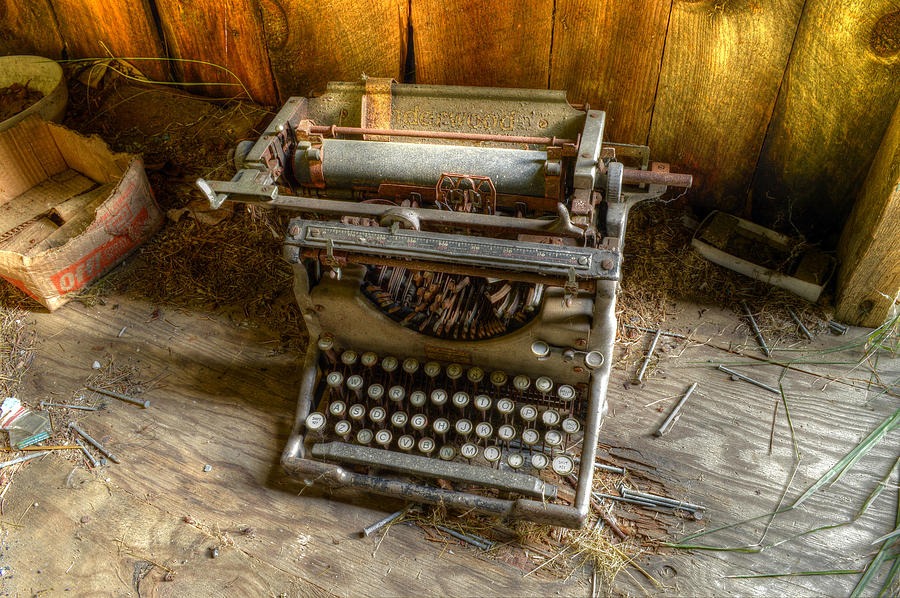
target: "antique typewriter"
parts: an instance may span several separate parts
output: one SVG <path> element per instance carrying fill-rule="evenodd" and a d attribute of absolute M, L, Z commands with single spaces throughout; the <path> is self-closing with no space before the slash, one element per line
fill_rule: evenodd
<path fill-rule="evenodd" d="M 296 212 L 287 229 L 285 256 L 295 270 L 295 292 L 311 339 L 304 358 L 294 427 L 281 461 L 285 471 L 310 483 L 354 487 L 407 500 L 579 528 L 588 514 L 598 431 L 603 418 L 616 328 L 614 309 L 628 209 L 638 201 L 661 196 L 670 187 L 690 187 L 691 176 L 669 172 L 668 164 L 650 163 L 648 147 L 603 142 L 605 112 L 568 104 L 564 92 L 553 91 L 398 84 L 388 79 L 368 78 L 356 83 L 332 83 L 318 98 L 290 98 L 257 142 L 242 142 L 235 151 L 236 176 L 230 181 L 197 181 L 213 208 L 225 202 L 250 202 Z"/>

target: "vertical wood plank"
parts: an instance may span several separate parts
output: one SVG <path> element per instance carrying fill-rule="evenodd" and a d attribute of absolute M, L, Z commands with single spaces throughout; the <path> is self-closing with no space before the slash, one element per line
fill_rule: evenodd
<path fill-rule="evenodd" d="M 506 2 L 485 2 L 481 0 L 411 0 L 411 9 L 416 77 L 417 83 L 432 84 L 467 85 L 547 89 L 553 22 L 553 0 L 510 0 Z"/>
<path fill-rule="evenodd" d="M 652 119 L 649 144 L 656 159 L 672 162 L 678 169 L 694 173 L 695 188 L 690 195 L 698 205 L 736 211 L 745 206 L 746 196 L 789 54 L 804 0 L 677 0 L 672 7 L 656 102 Z"/>
<path fill-rule="evenodd" d="M 277 97 L 266 50 L 256 3 L 252 0 L 157 0 L 157 8 L 164 33 L 164 42 L 170 55 L 175 58 L 205 61 L 230 70 L 234 75 L 214 66 L 188 62 L 174 61 L 172 65 L 180 81 L 198 84 L 193 91 L 217 97 L 246 96 L 245 90 L 255 102 L 270 105 L 277 104 Z"/>
<path fill-rule="evenodd" d="M 56 21 L 49 0 L 34 0 L 27 2 L 12 0 L 0 0 L 0 55 L 32 54 L 57 59 L 62 55 L 62 40 L 58 32 Z"/>
<path fill-rule="evenodd" d="M 900 186 L 900 104 L 898 104 L 891 122 L 844 228 L 839 247 L 839 254 L 842 263 L 838 279 L 837 316 L 842 321 L 861 326 L 877 327 L 887 319 L 890 309 L 900 290 Z"/>
<path fill-rule="evenodd" d="M 780 224 L 790 217 L 790 223 L 818 240 L 837 233 L 851 208 L 851 199 L 862 182 L 900 95 L 900 0 L 808 0 L 759 164 L 753 187 L 754 218 L 768 224 Z"/>
<path fill-rule="evenodd" d="M 109 0 L 100 5 L 90 0 L 51 0 L 59 22 L 59 30 L 70 58 L 109 57 L 103 45 L 116 57 L 153 57 L 166 58 L 147 0 Z M 169 80 L 167 60 L 142 60 L 133 62 L 134 66 L 151 79 L 164 81 Z"/>
<path fill-rule="evenodd" d="M 337 0 L 312 0 L 304 2 L 293 0 L 259 0 L 264 37 L 279 95 L 282 101 L 292 95 L 306 96 L 313 92 L 323 92 L 328 81 L 358 81 L 362 75 L 402 79 L 406 53 L 408 20 L 408 0 L 372 0 L 364 4 L 348 3 Z"/>
<path fill-rule="evenodd" d="M 672 0 L 621 0 L 616 2 L 567 0 L 558 0 L 554 20 L 550 81 L 550 88 L 566 90 L 568 99 L 574 103 L 585 103 L 607 112 L 605 138 L 617 142 L 645 144 L 647 140 Z"/>

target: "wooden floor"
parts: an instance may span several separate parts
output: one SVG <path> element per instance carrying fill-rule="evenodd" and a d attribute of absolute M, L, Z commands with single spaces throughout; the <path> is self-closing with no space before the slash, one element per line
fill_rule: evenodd
<path fill-rule="evenodd" d="M 135 364 L 146 380 L 159 379 L 146 410 L 112 400 L 107 410 L 80 416 L 80 425 L 112 449 L 122 462 L 90 472 L 57 454 L 35 460 L 19 471 L 6 495 L 0 525 L 0 588 L 12 596 L 380 596 L 393 595 L 588 596 L 589 576 L 581 570 L 566 581 L 539 573 L 525 577 L 523 570 L 461 546 L 449 550 L 425 540 L 422 530 L 412 525 L 395 525 L 382 542 L 358 538 L 358 531 L 398 504 L 345 494 L 337 502 L 284 477 L 277 463 L 293 416 L 298 371 L 296 356 L 272 353 L 273 334 L 211 314 L 164 309 L 135 299 L 112 297 L 90 308 L 75 302 L 52 314 L 31 314 L 39 345 L 21 397 L 30 401 L 67 399 L 85 383 L 94 361 Z M 685 522 L 685 532 L 737 522 L 775 509 L 795 461 L 783 408 L 778 411 L 772 454 L 768 452 L 775 395 L 725 376 L 707 363 L 747 360 L 708 345 L 666 347 L 663 360 L 643 388 L 625 386 L 634 368 L 617 368 L 610 389 L 611 408 L 600 432 L 610 460 L 659 478 L 671 492 L 709 507 L 703 523 Z M 657 587 L 639 575 L 620 575 L 612 591 L 638 595 L 847 595 L 858 576 L 728 579 L 730 575 L 863 567 L 872 553 L 871 540 L 893 529 L 896 491 L 889 487 L 856 524 L 804 536 L 758 553 L 666 551 L 638 562 L 665 587 Z M 866 390 L 866 370 L 843 365 L 799 366 L 783 380 L 802 460 L 787 498 L 793 499 L 898 406 L 896 398 Z M 774 522 L 762 544 L 772 544 L 809 528 L 849 520 L 898 455 L 898 432 L 892 433 L 841 480 Z M 745 331 L 732 314 L 685 307 L 666 324 L 725 348 L 741 349 Z M 700 538 L 696 542 L 724 547 L 754 544 L 761 538 L 766 518 Z M 694 380 L 701 384 L 673 431 L 661 439 L 651 436 L 679 394 Z M 776 384 L 781 368 L 769 365 L 741 368 L 769 384 Z M 900 376 L 900 360 L 878 362 L 883 380 Z M 835 346 L 864 331 L 854 330 L 846 337 L 820 337 L 815 346 Z M 832 361 L 853 361 L 859 354 L 834 353 Z M 164 581 L 164 568 L 175 570 L 174 581 Z M 757 354 L 751 342 L 745 352 Z"/>

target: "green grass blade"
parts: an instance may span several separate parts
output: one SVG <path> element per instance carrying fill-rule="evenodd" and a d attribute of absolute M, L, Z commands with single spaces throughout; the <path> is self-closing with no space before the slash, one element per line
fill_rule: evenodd
<path fill-rule="evenodd" d="M 769 578 L 788 577 L 811 576 L 843 575 L 863 573 L 863 570 L 845 570 L 835 569 L 833 570 L 812 571 L 779 573 L 763 574 L 745 575 L 736 575 L 724 576 L 728 579 L 750 579 Z"/>
<path fill-rule="evenodd" d="M 858 520 L 864 513 L 875 499 L 879 496 L 886 486 L 888 481 L 900 463 L 900 456 L 897 459 L 884 477 L 882 478 L 871 492 L 861 507 L 854 520 Z"/>

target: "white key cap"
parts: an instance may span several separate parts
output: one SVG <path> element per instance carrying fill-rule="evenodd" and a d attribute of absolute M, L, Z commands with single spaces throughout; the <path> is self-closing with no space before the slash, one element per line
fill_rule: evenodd
<path fill-rule="evenodd" d="M 426 404 L 427 398 L 425 392 L 418 390 L 411 393 L 409 400 L 410 404 L 414 407 L 420 408 Z"/>
<path fill-rule="evenodd" d="M 341 355 L 341 359 L 342 363 L 348 366 L 354 365 L 358 360 L 358 355 L 356 351 L 350 350 L 345 350 Z"/>
<path fill-rule="evenodd" d="M 540 437 L 539 433 L 533 428 L 527 428 L 522 433 L 522 443 L 528 446 L 533 446 L 539 441 Z"/>
<path fill-rule="evenodd" d="M 467 377 L 470 382 L 475 383 L 479 383 L 483 380 L 484 376 L 484 370 L 481 368 L 476 366 L 469 369 L 467 373 Z"/>
<path fill-rule="evenodd" d="M 384 422 L 386 418 L 386 413 L 385 409 L 379 406 L 376 406 L 371 409 L 369 413 L 369 418 L 373 423 L 380 424 Z"/>
<path fill-rule="evenodd" d="M 446 391 L 442 389 L 435 389 L 431 394 L 431 403 L 437 406 L 444 405 L 448 399 L 448 395 Z"/>
<path fill-rule="evenodd" d="M 385 372 L 390 373 L 395 371 L 399 365 L 397 358 L 392 356 L 386 356 L 382 361 L 382 368 Z"/>
<path fill-rule="evenodd" d="M 454 427 L 457 433 L 463 436 L 467 436 L 471 433 L 473 429 L 473 425 L 471 421 L 467 419 L 460 419 L 455 422 Z"/>
<path fill-rule="evenodd" d="M 482 422 L 477 424 L 475 428 L 475 435 L 482 439 L 486 439 L 491 437 L 493 433 L 493 428 L 490 423 L 486 422 Z"/>
<path fill-rule="evenodd" d="M 511 468 L 516 469 L 521 468 L 524 464 L 524 456 L 520 453 L 514 452 L 516 453 L 509 453 L 507 457 L 507 463 Z"/>
<path fill-rule="evenodd" d="M 454 406 L 460 409 L 463 409 L 469 404 L 470 398 L 468 394 L 462 391 L 454 393 L 452 398 L 452 402 Z"/>
<path fill-rule="evenodd" d="M 356 439 L 357 443 L 367 445 L 371 442 L 374 436 L 373 432 L 368 429 L 362 429 L 357 432 Z"/>
<path fill-rule="evenodd" d="M 414 414 L 410 419 L 410 425 L 414 430 L 419 431 L 423 430 L 427 425 L 428 421 L 426 416 L 423 414 Z"/>
<path fill-rule="evenodd" d="M 408 415 L 404 412 L 396 412 L 391 415 L 391 422 L 393 426 L 399 428 L 403 428 L 408 422 Z"/>
<path fill-rule="evenodd" d="M 380 445 L 386 448 L 391 443 L 392 439 L 392 433 L 388 430 L 383 429 L 376 432 L 375 437 L 375 442 Z"/>
<path fill-rule="evenodd" d="M 484 412 L 488 411 L 491 407 L 492 401 L 490 397 L 486 395 L 477 395 L 474 399 L 474 404 L 475 408 L 479 411 Z"/>
<path fill-rule="evenodd" d="M 554 447 L 559 446 L 562 442 L 562 434 L 560 431 L 553 429 L 546 431 L 544 437 L 544 442 L 547 446 Z"/>
<path fill-rule="evenodd" d="M 335 424 L 334 429 L 335 434 L 340 437 L 345 439 L 349 434 L 351 430 L 351 425 L 349 421 L 345 420 L 340 420 Z"/>
<path fill-rule="evenodd" d="M 321 335 L 317 341 L 317 345 L 320 351 L 327 351 L 333 349 L 334 344 L 333 339 L 330 335 Z"/>
<path fill-rule="evenodd" d="M 543 394 L 549 393 L 553 387 L 553 381 L 549 377 L 543 376 L 538 378 L 535 382 L 535 387 L 537 391 Z"/>
<path fill-rule="evenodd" d="M 483 454 L 485 458 L 488 462 L 494 463 L 500 460 L 502 453 L 500 448 L 492 445 L 485 448 Z"/>
<path fill-rule="evenodd" d="M 333 416 L 338 417 L 342 417 L 346 411 L 346 404 L 342 401 L 333 401 L 329 406 L 329 411 Z"/>
<path fill-rule="evenodd" d="M 388 396 L 391 401 L 395 403 L 398 403 L 403 401 L 405 397 L 405 389 L 401 386 L 392 386 L 388 392 Z"/>
<path fill-rule="evenodd" d="M 418 371 L 419 367 L 419 361 L 413 358 L 406 358 L 403 362 L 402 367 L 405 372 L 410 375 L 414 374 Z"/>
<path fill-rule="evenodd" d="M 581 427 L 580 423 L 577 419 L 569 417 L 564 419 L 561 425 L 564 432 L 568 434 L 574 434 L 580 431 Z"/>
<path fill-rule="evenodd" d="M 360 420 L 364 418 L 366 411 L 365 406 L 361 404 L 355 404 L 351 405 L 348 411 L 349 417 L 353 420 Z"/>
<path fill-rule="evenodd" d="M 379 401 L 383 397 L 384 393 L 384 387 L 380 384 L 373 384 L 368 387 L 367 394 L 370 399 L 374 401 Z"/>
<path fill-rule="evenodd" d="M 524 391 L 529 388 L 531 383 L 530 379 L 526 376 L 522 375 L 517 375 L 513 380 L 513 385 L 517 391 Z"/>
<path fill-rule="evenodd" d="M 561 418 L 559 412 L 554 409 L 548 409 L 543 411 L 541 415 L 541 419 L 544 425 L 548 427 L 554 427 L 558 425 Z"/>
<path fill-rule="evenodd" d="M 501 414 L 506 415 L 513 413 L 515 406 L 514 402 L 508 399 L 501 399 L 497 401 L 497 409 Z"/>
<path fill-rule="evenodd" d="M 431 361 L 426 363 L 424 367 L 424 371 L 427 376 L 431 378 L 435 378 L 440 374 L 441 370 L 440 366 L 437 362 Z"/>
<path fill-rule="evenodd" d="M 447 366 L 446 373 L 447 377 L 452 380 L 458 379 L 462 376 L 463 370 L 462 365 L 454 363 Z"/>
<path fill-rule="evenodd" d="M 326 378 L 326 382 L 329 388 L 335 389 L 340 387 L 343 383 L 344 377 L 340 372 L 330 372 Z"/>
<path fill-rule="evenodd" d="M 531 456 L 531 465 L 534 469 L 541 470 L 545 469 L 549 464 L 549 458 L 545 454 L 541 453 L 536 453 Z"/>
<path fill-rule="evenodd" d="M 449 445 L 443 445 L 439 450 L 439 456 L 441 460 L 449 461 L 453 459 L 456 455 L 456 450 L 453 446 Z"/>
<path fill-rule="evenodd" d="M 410 451 L 415 445 L 415 441 L 412 435 L 404 435 L 398 438 L 397 444 L 400 449 L 404 451 Z"/>
<path fill-rule="evenodd" d="M 322 413 L 314 412 L 308 415 L 305 421 L 307 430 L 311 432 L 319 432 L 324 429 L 326 422 L 326 417 Z"/>
<path fill-rule="evenodd" d="M 373 352 L 364 352 L 360 359 L 361 364 L 366 367 L 371 367 L 376 364 L 378 359 L 377 355 Z"/>
<path fill-rule="evenodd" d="M 434 451 L 435 445 L 434 440 L 428 437 L 424 437 L 418 441 L 418 450 L 423 453 L 428 454 Z"/>
<path fill-rule="evenodd" d="M 519 414 L 520 418 L 524 421 L 529 423 L 534 422 L 537 418 L 537 410 L 534 406 L 530 405 L 523 405 L 520 409 Z"/>
<path fill-rule="evenodd" d="M 472 443 L 464 443 L 460 448 L 460 453 L 464 458 L 470 459 L 475 458 L 478 454 L 479 450 L 478 446 Z"/>
<path fill-rule="evenodd" d="M 509 425 L 503 425 L 498 428 L 497 434 L 499 439 L 506 442 L 510 441 L 514 439 L 516 435 L 516 430 L 513 426 Z"/>
<path fill-rule="evenodd" d="M 450 430 L 451 426 L 450 422 L 445 418 L 439 418 L 433 421 L 432 429 L 437 436 L 442 436 Z"/>
<path fill-rule="evenodd" d="M 491 373 L 490 378 L 491 383 L 496 387 L 500 387 L 504 386 L 507 382 L 508 378 L 507 374 L 503 371 L 498 370 Z"/>
<path fill-rule="evenodd" d="M 567 385 L 561 385 L 557 390 L 557 394 L 558 398 L 564 401 L 570 401 L 574 399 L 576 394 L 574 387 Z"/>
<path fill-rule="evenodd" d="M 574 461 L 569 457 L 564 455 L 560 455 L 552 459 L 552 468 L 555 473 L 561 477 L 565 477 L 573 473 L 575 466 Z"/>

